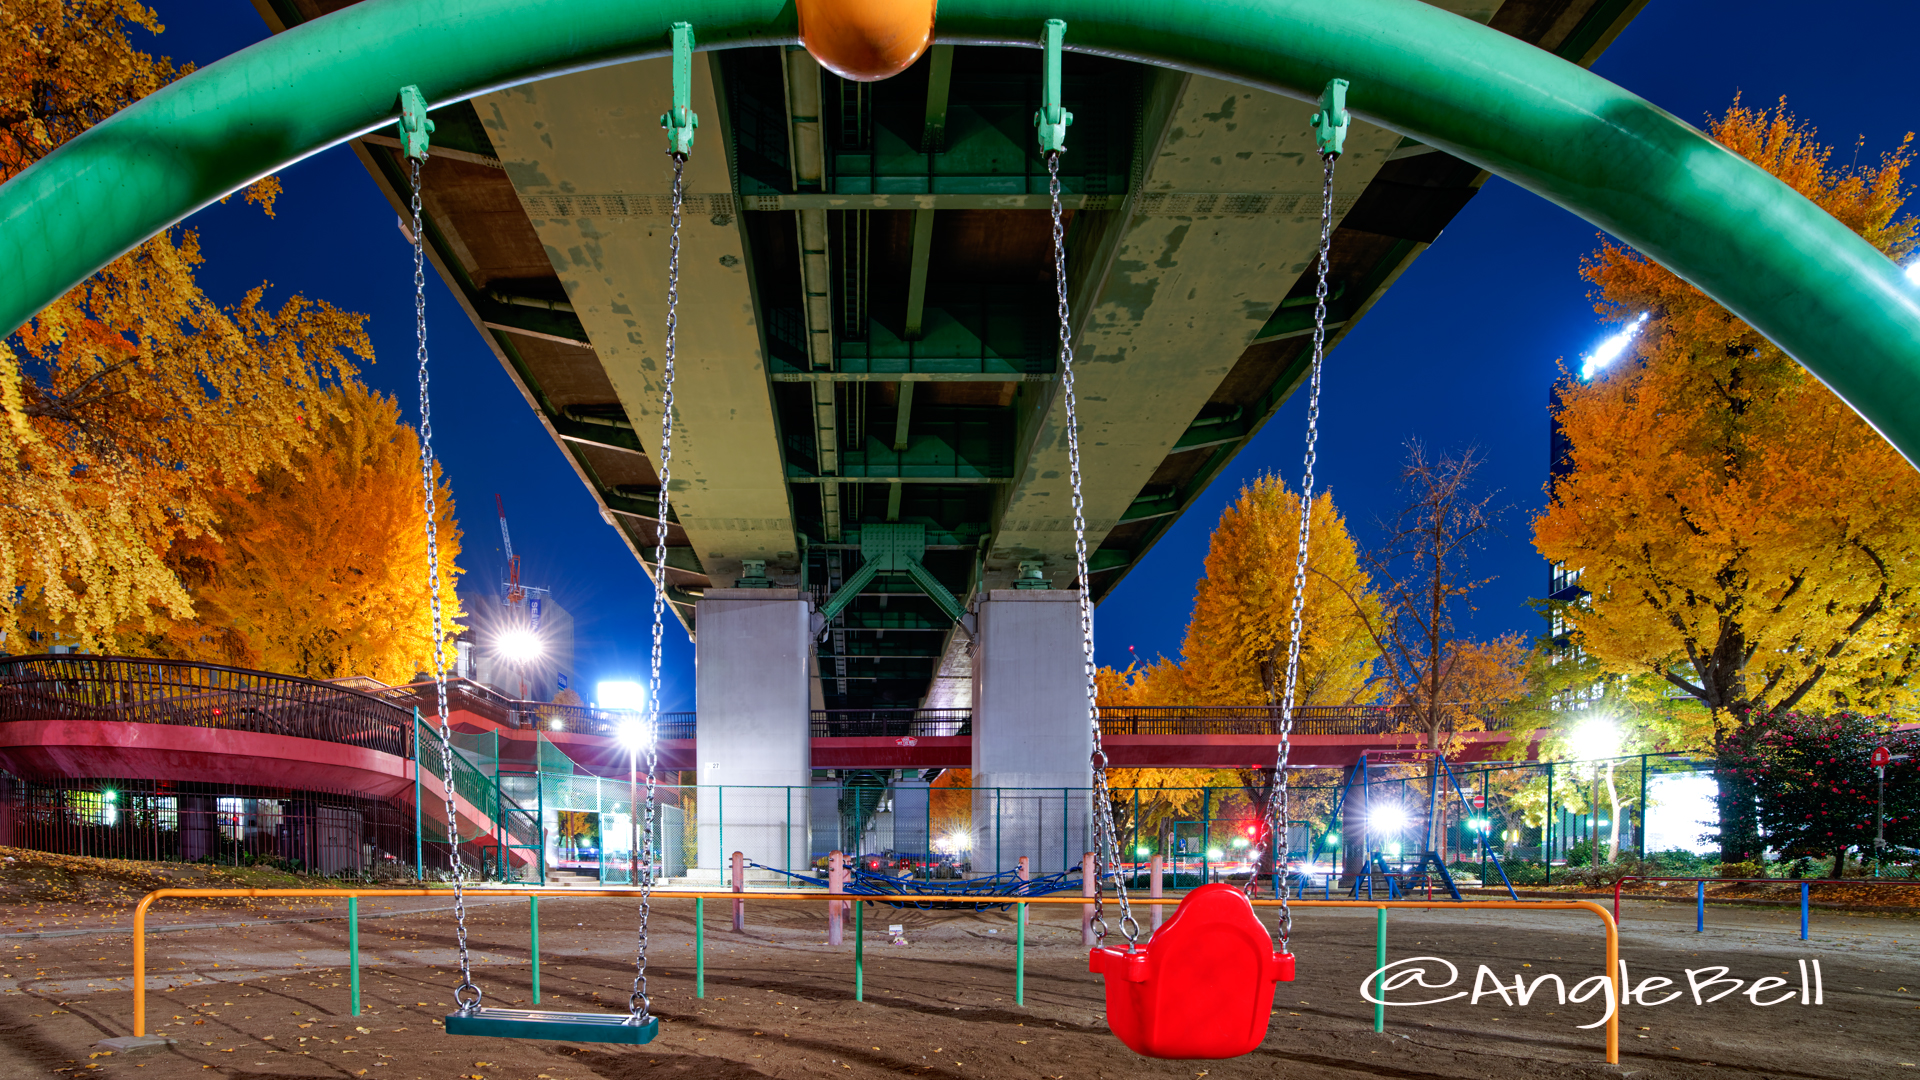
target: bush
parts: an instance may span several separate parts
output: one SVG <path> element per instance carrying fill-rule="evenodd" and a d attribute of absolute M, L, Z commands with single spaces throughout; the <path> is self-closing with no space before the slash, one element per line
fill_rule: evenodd
<path fill-rule="evenodd" d="M 1547 874 L 1545 866 L 1536 860 L 1503 860 L 1502 865 L 1506 871 L 1508 879 L 1514 886 L 1538 886 L 1546 883 Z"/>
<path fill-rule="evenodd" d="M 1708 856 L 1699 855 L 1684 849 L 1671 849 L 1651 854 L 1646 861 L 1655 871 L 1648 876 L 1708 876 L 1717 865 L 1717 861 Z"/>
<path fill-rule="evenodd" d="M 1765 864 L 1757 861 L 1745 861 L 1720 864 L 1714 876 L 1725 878 L 1760 878 L 1768 876 Z"/>

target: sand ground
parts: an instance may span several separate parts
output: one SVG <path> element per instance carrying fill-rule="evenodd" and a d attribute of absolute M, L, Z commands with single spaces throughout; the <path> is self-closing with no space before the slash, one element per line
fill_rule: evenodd
<path fill-rule="evenodd" d="M 1524 1008 L 1497 996 L 1389 1010 L 1385 1032 L 1376 1034 L 1359 986 L 1373 968 L 1373 912 L 1305 909 L 1296 914 L 1297 981 L 1280 986 L 1267 1042 L 1253 1056 L 1227 1061 L 1152 1061 L 1133 1055 L 1105 1029 L 1099 977 L 1087 974 L 1075 908 L 1035 909 L 1028 937 L 1026 1003 L 1015 1004 L 1013 915 L 868 908 L 864 1002 L 854 1000 L 852 945 L 827 946 L 823 904 L 749 902 L 745 934 L 731 931 L 725 904 L 707 904 L 707 997 L 694 996 L 692 903 L 663 897 L 653 907 L 650 983 L 663 1032 L 651 1045 L 628 1048 L 446 1036 L 439 1026 L 452 1001 L 455 927 L 442 899 L 363 900 L 364 1013 L 349 1016 L 344 922 L 313 903 L 213 908 L 183 901 L 157 914 L 149 943 L 149 1030 L 176 1040 L 168 1050 L 102 1055 L 95 1042 L 131 1032 L 130 937 L 122 908 L 15 907 L 0 928 L 0 1078 L 109 1073 L 159 1080 L 189 1077 L 564 1080 L 684 1075 L 721 1080 L 755 1077 L 1030 1077 L 1039 1080 L 1091 1080 L 1098 1077 L 1329 1077 L 1359 1074 L 1408 1078 L 1743 1074 L 1842 1080 L 1920 1074 L 1920 918 L 1815 912 L 1812 941 L 1799 942 L 1797 909 L 1710 909 L 1707 932 L 1695 934 L 1690 906 L 1629 902 L 1622 911 L 1622 952 L 1632 979 L 1671 978 L 1684 993 L 1688 970 L 1727 966 L 1733 979 L 1784 978 L 1788 990 L 1623 1007 L 1621 1065 L 1603 1063 L 1601 1029 L 1580 1030 L 1601 1015 L 1600 1002 L 1558 1004 L 1549 985 Z M 1440 956 L 1458 966 L 1461 981 L 1429 998 L 1469 988 L 1481 963 L 1502 982 L 1556 972 L 1570 985 L 1601 971 L 1603 935 L 1592 914 L 1469 910 L 1392 911 L 1388 959 Z M 624 899 L 550 898 L 541 901 L 543 1007 L 587 1010 L 623 1007 L 632 977 L 634 904 Z M 530 1005 L 526 901 L 478 897 L 469 916 L 476 975 L 492 1004 Z M 1799 960 L 1819 960 L 1825 1003 L 1799 1005 Z M 888 943 L 891 924 L 903 926 L 904 945 Z"/>

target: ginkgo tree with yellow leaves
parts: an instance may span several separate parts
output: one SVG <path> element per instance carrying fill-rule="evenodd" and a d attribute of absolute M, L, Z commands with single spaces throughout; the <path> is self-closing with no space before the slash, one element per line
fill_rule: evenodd
<path fill-rule="evenodd" d="M 398 682 L 431 665 L 418 445 L 393 404 L 356 383 L 356 363 L 372 357 L 363 317 L 299 295 L 270 305 L 263 286 L 229 306 L 207 297 L 194 278 L 204 258 L 193 230 L 177 227 L 137 246 L 39 313 L 0 347 L 0 648 L 28 652 L 33 634 L 82 647 L 222 660 L 319 677 L 356 673 Z M 130 30 L 163 31 L 152 10 L 130 0 L 7 0 L 0 13 L 0 183 L 96 123 L 192 70 L 135 48 Z M 443 484 L 440 525 L 442 594 L 451 598 L 457 537 Z M 269 177 L 245 195 L 271 216 L 278 183 Z"/>
<path fill-rule="evenodd" d="M 1224 511 L 1212 535 L 1182 651 L 1180 691 L 1196 702 L 1280 705 L 1282 700 L 1291 628 L 1301 498 L 1278 475 L 1266 474 L 1243 486 L 1238 499 Z M 1296 705 L 1344 705 L 1371 700 L 1369 677 L 1380 652 L 1366 631 L 1363 613 L 1377 615 L 1380 605 L 1343 516 L 1335 508 L 1331 491 L 1313 499 Z"/>
<path fill-rule="evenodd" d="M 334 407 L 320 421 L 316 440 L 286 467 L 263 470 L 252 490 L 222 492 L 213 499 L 222 538 L 177 544 L 168 561 L 189 585 L 197 616 L 168 624 L 164 647 L 175 654 L 205 659 L 216 649 L 237 665 L 321 679 L 360 675 L 397 685 L 431 669 L 429 596 L 418 439 L 414 430 L 401 422 L 395 400 L 350 382 L 326 392 Z M 452 499 L 435 463 L 439 585 L 447 621 L 458 620 L 455 561 L 461 546 Z M 451 665 L 453 646 L 449 637 L 443 662 Z"/>
<path fill-rule="evenodd" d="M 1674 274 L 1629 250 L 1608 244 L 1582 267 L 1601 313 L 1615 323 L 1647 318 L 1629 357 L 1587 382 L 1565 380 L 1557 420 L 1569 447 L 1567 468 L 1534 526 L 1535 545 L 1546 558 L 1580 569 L 1590 595 L 1564 611 L 1579 645 L 1610 672 L 1654 677 L 1706 707 L 1715 751 L 1724 757 L 1735 748 L 1749 717 L 1780 709 L 1884 708 L 1911 702 L 1920 631 L 1920 474 L 1833 393 L 1767 340 Z M 1866 166 L 1839 165 L 1813 129 L 1785 108 L 1751 110 L 1737 103 L 1709 127 L 1711 136 L 1790 185 L 1896 261 L 1916 246 L 1915 219 L 1901 213 L 1913 138 Z M 1721 796 L 1722 855 L 1730 861 L 1752 858 L 1759 850 L 1750 792 L 1723 778 Z"/>
<path fill-rule="evenodd" d="M 174 541 L 218 534 L 214 492 L 245 489 L 261 469 L 291 466 L 294 453 L 312 439 L 307 414 L 327 408 L 321 391 L 371 352 L 359 317 L 298 296 L 271 307 L 258 289 L 230 308 L 208 299 L 193 278 L 202 256 L 193 231 L 176 228 L 141 244 L 60 298 L 0 345 L 0 412 L 7 436 L 0 448 L 0 578 L 9 586 L 0 602 L 0 633 L 12 648 L 25 630 L 55 633 L 85 648 L 100 648 L 122 627 L 191 616 L 192 600 L 165 560 Z M 127 27 L 161 30 L 152 12 L 136 3 L 101 0 L 9 0 L 0 14 L 0 183 L 101 119 L 166 84 L 187 70 L 133 48 Z M 249 193 L 270 214 L 272 185 Z"/>
<path fill-rule="evenodd" d="M 1166 658 L 1123 672 L 1102 668 L 1096 686 L 1101 706 L 1217 704 L 1278 706 L 1282 701 L 1291 624 L 1301 498 L 1277 475 L 1265 474 L 1244 485 L 1214 529 L 1178 663 Z M 1328 491 L 1313 499 L 1296 705 L 1344 705 L 1371 702 L 1376 689 L 1369 680 L 1379 655 L 1360 612 L 1378 616 L 1379 602 L 1348 527 Z M 1264 812 L 1274 776 L 1271 769 L 1109 770 L 1112 787 L 1142 792 L 1140 830 L 1145 833 L 1174 820 L 1197 816 L 1204 788 L 1238 784 L 1257 815 Z M 1294 810 L 1307 815 L 1324 809 L 1296 799 Z"/>

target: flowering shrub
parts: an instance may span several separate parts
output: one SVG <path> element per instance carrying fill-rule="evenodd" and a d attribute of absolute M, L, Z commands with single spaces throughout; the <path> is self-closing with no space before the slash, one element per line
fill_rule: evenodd
<path fill-rule="evenodd" d="M 1785 712 L 1753 717 L 1726 746 L 1721 765 L 1749 783 L 1757 798 L 1759 824 L 1768 846 L 1788 858 L 1835 856 L 1834 876 L 1840 876 L 1848 850 L 1873 853 L 1878 779 L 1868 759 L 1875 748 L 1883 745 L 1902 759 L 1885 767 L 1884 835 L 1890 845 L 1909 848 L 1920 844 L 1920 731 L 1896 731 L 1893 718 L 1842 711 L 1823 716 Z"/>

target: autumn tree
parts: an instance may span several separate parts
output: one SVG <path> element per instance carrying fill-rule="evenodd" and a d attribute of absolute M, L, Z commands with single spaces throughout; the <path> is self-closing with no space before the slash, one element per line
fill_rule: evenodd
<path fill-rule="evenodd" d="M 1344 586 L 1338 588 L 1366 640 L 1378 651 L 1382 676 L 1397 703 L 1407 708 L 1430 751 L 1440 752 L 1449 732 L 1479 729 L 1487 712 L 1521 696 L 1531 651 L 1517 634 L 1477 643 L 1459 635 L 1459 618 L 1470 606 L 1471 594 L 1492 579 L 1473 577 L 1471 559 L 1495 524 L 1489 506 L 1494 496 L 1477 491 L 1473 477 L 1482 463 L 1476 452 L 1434 457 L 1418 441 L 1410 442 L 1401 477 L 1406 500 L 1397 517 L 1386 523 L 1383 544 L 1361 556 L 1361 565 L 1380 590 L 1377 600 L 1359 596 Z"/>
<path fill-rule="evenodd" d="M 168 623 L 165 633 L 128 641 L 136 648 L 199 657 L 216 650 L 238 665 L 321 679 L 360 675 L 396 685 L 431 667 L 430 603 L 418 440 L 392 399 L 352 382 L 326 392 L 329 407 L 318 421 L 317 441 L 294 455 L 288 466 L 264 469 L 250 489 L 218 493 L 212 500 L 222 536 L 178 543 L 168 562 L 189 586 L 198 616 Z M 445 662 L 451 664 L 459 612 L 455 591 L 460 540 L 451 493 L 435 471 L 440 590 L 448 629 Z"/>
<path fill-rule="evenodd" d="M 1648 317 L 1628 359 L 1586 382 L 1565 380 L 1557 420 L 1569 446 L 1568 467 L 1534 526 L 1535 545 L 1547 559 L 1582 568 L 1589 595 L 1566 612 L 1580 646 L 1613 672 L 1650 675 L 1698 700 L 1710 714 L 1713 750 L 1728 755 L 1746 718 L 1777 710 L 1882 707 L 1910 700 L 1912 671 L 1920 655 L 1920 476 L 1846 404 L 1765 338 L 1669 270 L 1610 243 L 1582 266 L 1600 313 L 1614 323 Z M 1709 127 L 1713 138 L 1775 175 L 1896 260 L 1916 247 L 1915 220 L 1901 214 L 1912 137 L 1871 165 L 1837 165 L 1814 131 L 1785 108 L 1748 110 L 1737 103 Z M 1759 853 L 1753 794 L 1733 771 L 1722 770 L 1720 798 L 1723 860 L 1751 860 Z"/>
<path fill-rule="evenodd" d="M 0 345 L 0 422 L 7 431 L 0 459 L 0 637 L 16 649 L 24 630 L 59 635 L 85 648 L 99 648 L 130 624 L 157 633 L 166 621 L 193 617 L 193 600 L 166 560 L 174 542 L 218 535 L 216 493 L 245 491 L 263 469 L 288 469 L 313 436 L 307 422 L 328 412 L 321 388 L 353 371 L 352 357 L 371 354 L 360 317 L 298 296 L 270 306 L 259 288 L 230 308 L 212 302 L 194 282 L 202 257 L 194 232 L 177 228 L 138 246 L 56 301 Z M 9 0 L 0 14 L 0 182 L 6 181 L 81 131 L 188 71 L 134 48 L 129 29 L 162 30 L 151 10 L 129 0 Z M 269 181 L 248 192 L 270 214 L 275 186 Z"/>
<path fill-rule="evenodd" d="M 1269 473 L 1242 487 L 1239 498 L 1223 512 L 1212 536 L 1183 646 L 1180 666 L 1185 689 L 1195 700 L 1219 704 L 1281 704 L 1290 639 L 1301 499 L 1279 476 Z M 1378 649 L 1365 632 L 1365 619 L 1381 609 L 1346 523 L 1334 506 L 1331 491 L 1313 500 L 1296 704 L 1309 705 L 1352 704 L 1370 699 L 1369 680 Z"/>
<path fill-rule="evenodd" d="M 1237 500 L 1224 511 L 1213 533 L 1178 664 L 1166 658 L 1122 672 L 1103 668 L 1096 683 L 1101 706 L 1281 705 L 1289 649 L 1301 499 L 1278 475 L 1266 474 L 1243 486 Z M 1372 699 L 1369 678 L 1377 653 L 1354 606 L 1378 613 L 1379 605 L 1352 538 L 1328 491 L 1313 500 L 1296 705 L 1360 704 Z M 1263 817 L 1272 791 L 1274 770 L 1270 767 L 1232 770 L 1113 770 L 1109 784 L 1142 793 L 1138 831 L 1163 833 L 1172 821 L 1198 818 L 1207 788 L 1240 789 L 1255 814 Z"/>

